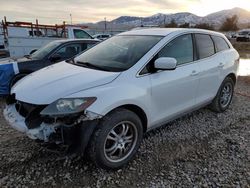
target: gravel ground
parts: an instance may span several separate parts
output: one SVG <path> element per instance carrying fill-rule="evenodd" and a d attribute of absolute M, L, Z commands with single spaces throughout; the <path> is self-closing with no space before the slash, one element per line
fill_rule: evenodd
<path fill-rule="evenodd" d="M 241 77 L 238 82 L 235 95 L 231 106 L 225 113 L 219 114 L 212 112 L 208 109 L 204 108 L 182 118 L 170 123 L 165 126 L 146 134 L 137 156 L 129 165 L 122 169 L 114 172 L 106 171 L 97 168 L 90 162 L 86 159 L 61 160 L 58 154 L 47 150 L 31 140 L 11 129 L 4 121 L 1 112 L 0 116 L 0 187 L 48 187 L 52 186 L 59 187 L 250 187 L 250 77 Z M 1 102 L 1 110 L 3 109 L 3 102 Z"/>

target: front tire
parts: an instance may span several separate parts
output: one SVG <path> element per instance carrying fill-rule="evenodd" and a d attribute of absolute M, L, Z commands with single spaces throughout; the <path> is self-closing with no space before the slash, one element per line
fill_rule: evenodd
<path fill-rule="evenodd" d="M 222 83 L 218 92 L 216 96 L 212 102 L 210 106 L 210 107 L 213 111 L 218 112 L 220 113 L 225 111 L 229 106 L 231 103 L 233 97 L 234 89 L 234 82 L 231 77 L 226 77 L 224 81 Z"/>
<path fill-rule="evenodd" d="M 98 124 L 93 136 L 90 142 L 89 155 L 90 159 L 98 166 L 105 169 L 118 169 L 122 167 L 128 163 L 135 155 L 138 149 L 143 137 L 143 130 L 142 123 L 140 119 L 134 112 L 124 109 L 117 109 L 109 114 Z"/>

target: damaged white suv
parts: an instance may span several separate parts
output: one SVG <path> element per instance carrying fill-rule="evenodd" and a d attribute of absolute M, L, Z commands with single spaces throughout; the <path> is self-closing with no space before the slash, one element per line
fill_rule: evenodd
<path fill-rule="evenodd" d="M 31 138 L 60 145 L 68 145 L 71 151 L 82 153 L 86 152 L 98 166 L 108 169 L 117 169 L 129 162 L 134 156 L 142 140 L 144 133 L 194 110 L 209 105 L 217 112 L 223 112 L 228 108 L 231 102 L 236 81 L 239 59 L 239 55 L 224 35 L 216 32 L 194 29 L 146 29 L 126 32 L 113 37 L 99 44 L 73 59 L 53 65 L 31 74 L 20 81 L 13 87 L 4 112 L 5 118 L 13 128 L 26 134 Z"/>

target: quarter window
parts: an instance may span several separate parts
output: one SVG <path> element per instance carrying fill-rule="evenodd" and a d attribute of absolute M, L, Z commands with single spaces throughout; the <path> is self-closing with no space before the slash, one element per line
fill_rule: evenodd
<path fill-rule="evenodd" d="M 216 36 L 212 36 L 212 38 L 215 44 L 216 50 L 218 52 L 226 50 L 230 48 L 227 42 L 221 37 Z"/>
<path fill-rule="evenodd" d="M 192 38 L 191 34 L 186 34 L 188 35 L 185 35 L 178 37 L 170 42 L 158 53 L 158 57 L 172 57 L 176 59 L 177 60 L 177 64 L 179 65 L 187 63 L 192 62 L 194 58 L 193 55 L 193 45 Z"/>
<path fill-rule="evenodd" d="M 200 60 L 201 59 L 211 56 L 215 53 L 215 50 L 213 42 L 210 36 L 205 34 L 195 34 L 195 36 L 198 52 Z"/>

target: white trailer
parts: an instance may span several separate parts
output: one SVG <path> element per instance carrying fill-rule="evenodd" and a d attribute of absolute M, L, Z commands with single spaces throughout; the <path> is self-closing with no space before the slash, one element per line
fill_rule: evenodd
<path fill-rule="evenodd" d="M 22 57 L 29 54 L 43 46 L 54 40 L 62 39 L 69 38 L 67 39 L 83 38 L 87 38 L 91 39 L 93 37 L 84 30 L 88 27 L 81 26 L 67 25 L 66 26 L 65 22 L 61 25 L 44 25 L 38 24 L 38 20 L 35 24 L 27 22 L 6 22 L 6 18 L 2 21 L 2 25 L 0 27 L 0 57 L 1 59 L 1 54 L 6 53 L 13 58 L 17 58 Z M 2 57 L 6 57 L 3 54 Z"/>

